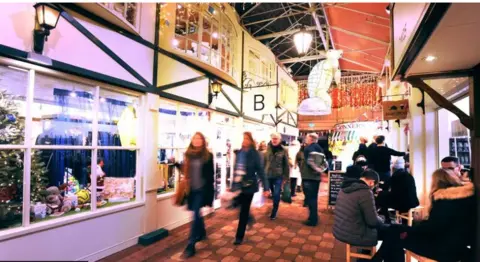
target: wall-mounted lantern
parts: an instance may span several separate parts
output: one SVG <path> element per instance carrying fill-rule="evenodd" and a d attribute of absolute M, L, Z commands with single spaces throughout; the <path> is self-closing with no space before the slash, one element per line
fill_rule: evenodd
<path fill-rule="evenodd" d="M 48 39 L 49 34 L 51 29 L 52 30 L 56 27 L 59 20 L 60 14 L 60 10 L 52 4 L 48 3 L 38 3 L 34 5 L 36 13 L 36 24 L 34 32 L 34 51 L 39 54 L 42 54 L 44 48 L 44 44 Z"/>
<path fill-rule="evenodd" d="M 222 86 L 221 82 L 214 80 L 211 84 L 211 93 L 210 91 L 208 101 L 209 105 L 213 102 L 213 98 L 216 97 L 218 97 L 218 94 L 221 92 Z"/>

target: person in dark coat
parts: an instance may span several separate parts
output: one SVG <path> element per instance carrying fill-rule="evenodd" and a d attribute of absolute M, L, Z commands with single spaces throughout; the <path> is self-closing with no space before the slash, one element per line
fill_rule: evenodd
<path fill-rule="evenodd" d="M 398 254 L 395 261 L 404 261 L 404 248 L 414 253 L 424 257 L 442 262 L 471 261 L 472 250 L 467 247 L 473 247 L 475 236 L 476 214 L 475 191 L 474 185 L 470 182 L 463 182 L 452 170 L 438 169 L 433 173 L 430 194 L 431 205 L 429 209 L 429 214 L 427 219 L 414 226 L 408 231 L 405 239 L 398 244 L 395 240 L 391 243 L 384 242 L 377 254 L 381 255 Z M 378 258 L 371 261 L 380 261 L 384 258 Z"/>
<path fill-rule="evenodd" d="M 308 219 L 304 224 L 308 226 L 316 226 L 318 223 L 318 194 L 321 178 L 321 174 L 328 171 L 328 163 L 326 157 L 323 153 L 323 149 L 317 144 L 318 135 L 314 133 L 311 133 L 306 136 L 306 146 L 304 150 L 304 160 L 301 169 L 301 173 L 305 196 L 305 200 L 309 209 L 309 215 Z"/>
<path fill-rule="evenodd" d="M 240 245 L 243 241 L 247 225 L 251 219 L 250 212 L 250 208 L 254 195 L 259 189 L 258 181 L 261 180 L 264 188 L 264 196 L 268 196 L 268 181 L 265 176 L 263 165 L 259 154 L 255 147 L 255 143 L 251 133 L 249 132 L 245 132 L 242 144 L 242 149 L 236 152 L 236 157 L 234 173 L 235 173 L 234 179 L 231 190 L 234 191 L 240 190 L 240 193 L 238 197 L 238 202 L 240 206 L 239 221 L 235 238 L 234 245 Z"/>
<path fill-rule="evenodd" d="M 195 255 L 195 246 L 196 242 L 206 239 L 206 233 L 204 221 L 200 213 L 200 209 L 205 206 L 213 206 L 214 194 L 214 170 L 213 155 L 208 151 L 205 136 L 198 131 L 193 137 L 191 142 L 185 154 L 183 165 L 177 164 L 175 165 L 180 168 L 185 176 L 187 176 L 190 182 L 190 192 L 187 199 L 188 205 L 188 210 L 193 211 L 194 217 L 192 225 L 188 244 L 184 252 L 184 257 L 191 257 Z"/>
<path fill-rule="evenodd" d="M 370 246 L 376 246 L 378 238 L 378 233 L 377 229 L 383 225 L 383 221 L 378 215 L 376 211 L 372 189 L 378 184 L 379 178 L 377 173 L 372 170 L 365 170 L 359 179 L 352 178 L 345 180 L 337 197 L 334 213 L 334 217 L 333 234 L 337 240 L 351 245 L 367 247 Z"/>
<path fill-rule="evenodd" d="M 366 143 L 368 142 L 366 138 L 362 137 L 361 136 L 359 147 L 357 151 L 355 151 L 352 157 L 354 164 L 359 156 L 363 156 L 366 158 L 368 158 L 368 149 Z"/>
<path fill-rule="evenodd" d="M 273 133 L 271 136 L 271 141 L 268 145 L 267 151 L 265 155 L 264 161 L 264 167 L 266 176 L 269 181 L 270 187 L 272 190 L 273 202 L 273 206 L 270 217 L 271 220 L 275 220 L 278 212 L 281 195 L 281 193 L 283 182 L 290 181 L 290 171 L 288 151 L 281 143 L 281 134 L 277 133 Z"/>
<path fill-rule="evenodd" d="M 414 177 L 406 171 L 405 166 L 405 162 L 403 158 L 398 158 L 395 162 L 393 166 L 393 174 L 390 181 L 390 190 L 388 193 L 388 203 L 389 207 L 394 209 L 402 213 L 408 212 L 409 209 L 417 207 L 419 204 L 419 199 L 418 201 L 416 186 Z"/>
<path fill-rule="evenodd" d="M 440 261 L 458 261 L 464 258 L 468 246 L 472 246 L 474 241 L 475 236 L 476 210 L 475 206 L 474 185 L 469 182 L 463 183 L 459 177 L 452 171 L 448 170 L 440 169 L 433 173 L 431 191 L 430 195 L 431 201 L 431 205 L 428 219 L 413 227 L 409 232 L 405 242 L 404 247 L 419 255 Z"/>

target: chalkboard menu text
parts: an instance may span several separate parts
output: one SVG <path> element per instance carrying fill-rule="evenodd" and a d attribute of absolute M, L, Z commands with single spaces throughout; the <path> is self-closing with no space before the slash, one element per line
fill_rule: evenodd
<path fill-rule="evenodd" d="M 330 171 L 329 173 L 328 180 L 329 184 L 328 191 L 328 206 L 333 206 L 336 204 L 337 196 L 341 189 L 341 186 L 344 180 L 344 172 L 334 171 Z"/>

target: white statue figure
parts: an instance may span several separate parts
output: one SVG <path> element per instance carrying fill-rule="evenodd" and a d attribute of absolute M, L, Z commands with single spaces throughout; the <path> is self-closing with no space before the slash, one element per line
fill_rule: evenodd
<path fill-rule="evenodd" d="M 302 101 L 298 109 L 298 114 L 303 115 L 327 115 L 331 113 L 332 100 L 330 96 L 327 92 L 333 80 L 338 86 L 340 84 L 341 72 L 339 66 L 339 60 L 343 53 L 343 50 L 329 50 L 326 55 L 326 59 L 315 65 L 309 75 L 307 87 L 309 98 Z"/>

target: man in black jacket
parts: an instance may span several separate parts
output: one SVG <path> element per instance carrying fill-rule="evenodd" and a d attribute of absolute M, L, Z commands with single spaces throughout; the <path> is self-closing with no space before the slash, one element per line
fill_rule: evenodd
<path fill-rule="evenodd" d="M 386 194 L 388 191 L 390 186 L 391 168 L 390 168 L 392 156 L 403 156 L 406 154 L 403 152 L 399 152 L 385 146 L 385 137 L 382 135 L 376 137 L 376 141 L 377 147 L 372 150 L 369 157 L 368 161 L 372 166 L 373 169 L 379 174 L 380 180 L 380 187 L 382 191 L 377 199 L 380 210 L 381 215 L 385 216 L 387 224 L 390 220 L 388 212 L 388 207 L 386 199 Z"/>
<path fill-rule="evenodd" d="M 318 222 L 318 194 L 321 178 L 321 174 L 328 171 L 328 163 L 326 157 L 323 153 L 323 149 L 318 144 L 318 134 L 312 133 L 307 135 L 306 140 L 306 146 L 304 150 L 304 163 L 301 169 L 301 173 L 305 196 L 305 201 L 309 209 L 309 215 L 308 220 L 304 224 L 311 226 L 316 226 Z"/>
<path fill-rule="evenodd" d="M 378 215 L 376 211 L 372 189 L 378 184 L 379 178 L 377 173 L 372 170 L 367 170 L 362 173 L 360 179 L 349 179 L 344 182 L 338 195 L 334 213 L 334 218 L 333 233 L 336 239 L 345 243 L 357 246 L 373 246 L 377 245 L 378 235 L 377 229 L 383 225 L 383 221 Z"/>

